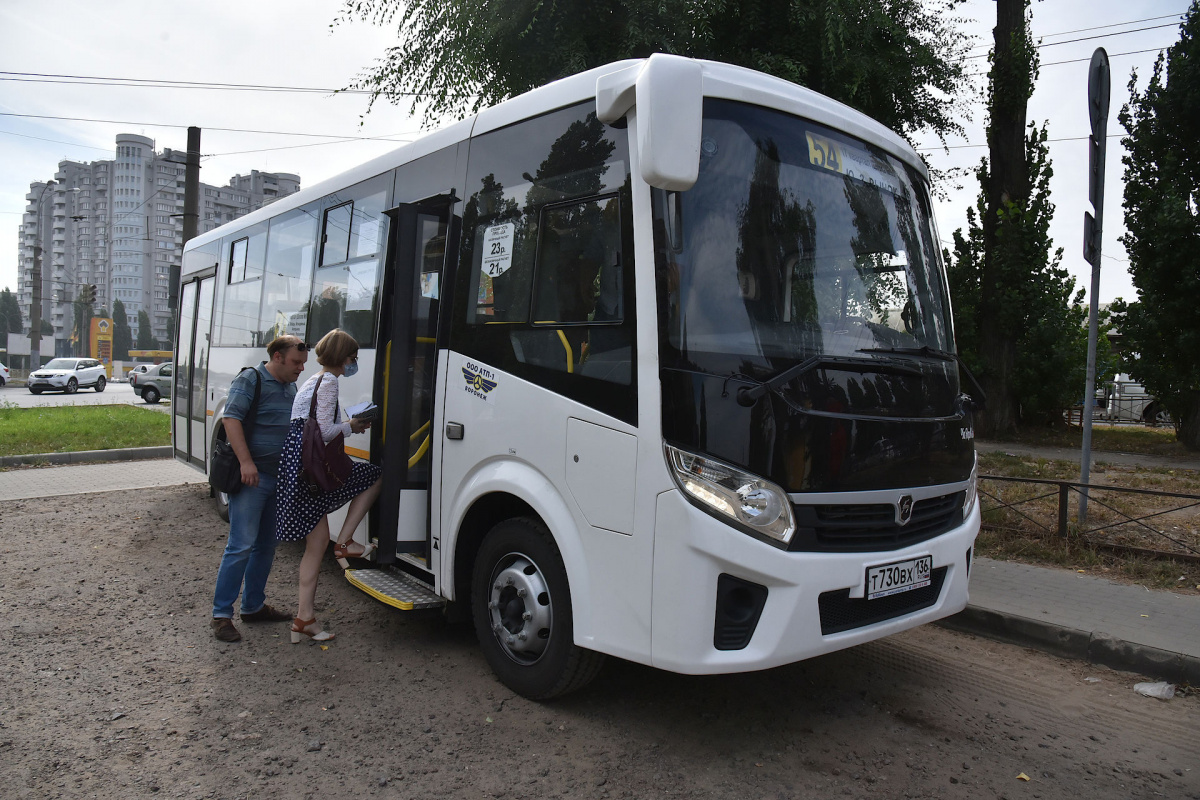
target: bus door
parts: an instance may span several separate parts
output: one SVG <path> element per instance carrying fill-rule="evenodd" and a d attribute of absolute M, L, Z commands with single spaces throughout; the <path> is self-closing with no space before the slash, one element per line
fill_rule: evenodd
<path fill-rule="evenodd" d="M 402 205 L 387 212 L 392 219 L 384 292 L 385 303 L 377 363 L 376 386 L 383 387 L 381 424 L 375 425 L 373 451 L 382 452 L 383 480 L 378 518 L 378 561 L 383 564 L 394 563 L 397 553 L 406 553 L 429 564 L 429 492 L 432 469 L 432 425 L 437 349 L 438 312 L 448 282 L 444 277 L 449 242 L 454 242 L 453 194 Z"/>
<path fill-rule="evenodd" d="M 175 357 L 172 417 L 174 456 L 178 460 L 205 468 L 207 452 L 207 381 L 215 282 L 215 275 L 210 273 L 188 281 L 182 285 L 179 312 L 178 348 Z"/>

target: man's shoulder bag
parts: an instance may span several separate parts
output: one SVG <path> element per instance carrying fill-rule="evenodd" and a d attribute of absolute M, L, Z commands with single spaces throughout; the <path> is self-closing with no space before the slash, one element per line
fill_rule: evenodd
<path fill-rule="evenodd" d="M 209 460 L 208 482 L 215 491 L 235 495 L 242 487 L 240 462 L 230 443 L 225 438 L 215 441 Z M 243 429 L 247 443 L 256 413 L 261 390 L 261 378 L 256 367 L 246 367 L 239 371 L 239 376 L 246 370 L 255 370 L 255 391 L 243 424 Z"/>

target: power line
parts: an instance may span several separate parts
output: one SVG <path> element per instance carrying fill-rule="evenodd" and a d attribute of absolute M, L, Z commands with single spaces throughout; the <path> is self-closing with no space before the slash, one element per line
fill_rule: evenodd
<path fill-rule="evenodd" d="M 153 127 L 185 129 L 192 126 L 187 124 L 174 124 L 139 121 L 117 120 L 14 113 L 8 112 L 0 112 L 0 116 L 20 118 L 43 119 L 66 121 Z M 343 134 L 338 135 L 330 134 L 319 134 L 304 132 L 292 132 L 228 128 L 204 126 L 199 126 L 209 131 L 290 136 L 335 139 L 349 139 Z M 365 137 L 352 137 L 357 140 L 367 141 L 376 140 L 390 140 L 386 137 Z"/>
<path fill-rule="evenodd" d="M 1057 42 L 1047 43 L 1037 45 L 1036 49 L 1040 50 L 1049 47 L 1098 39 L 1164 28 L 1177 28 L 1178 24 L 1168 23 L 1166 24 L 1104 34 L 1100 34 Z M 969 55 L 963 60 L 971 60 L 975 59 L 986 58 L 987 54 Z"/>
<path fill-rule="evenodd" d="M 916 147 L 914 149 L 920 151 L 932 151 L 945 149 L 949 150 L 958 149 L 987 148 L 989 144 L 964 144 L 962 145 L 954 145 L 943 147 L 939 145 Z M 1090 138 L 1089 136 L 1078 136 L 1076 137 L 1064 137 L 1044 140 L 1048 143 L 1052 143 L 1076 141 L 1084 141 Z M 1109 134 L 1105 137 L 1110 139 L 1123 137 L 1125 134 L 1116 133 L 1118 134 Z"/>
<path fill-rule="evenodd" d="M 20 82 L 138 87 L 143 88 L 165 88 L 240 91 L 252 91 L 361 95 L 372 96 L 375 91 L 359 89 L 343 89 L 262 84 L 250 84 L 192 81 L 150 78 L 131 78 L 125 77 L 0 71 L 0 80 Z M 431 94 L 418 92 L 396 92 L 397 95 L 419 97 Z M 472 94 L 437 93 L 444 97 L 476 97 Z"/>
<path fill-rule="evenodd" d="M 0 130 L 0 134 L 9 135 L 41 141 L 85 148 L 99 150 L 107 152 L 108 149 L 80 143 L 51 139 L 8 131 Z"/>
<path fill-rule="evenodd" d="M 1042 34 L 1039 38 L 1054 36 L 1065 35 L 1090 31 L 1154 21 L 1164 19 L 1180 19 L 1180 14 L 1170 14 L 1153 17 L 1144 18 L 1122 22 L 1077 29 L 1052 33 Z M 990 48 L 992 45 L 980 45 L 971 49 Z"/>

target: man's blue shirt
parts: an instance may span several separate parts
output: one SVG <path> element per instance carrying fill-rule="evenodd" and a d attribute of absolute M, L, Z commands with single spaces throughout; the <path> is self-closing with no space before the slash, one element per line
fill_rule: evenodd
<path fill-rule="evenodd" d="M 250 428 L 247 442 L 250 453 L 258 470 L 269 475 L 277 475 L 282 448 L 289 430 L 293 401 L 297 393 L 296 383 L 283 383 L 274 378 L 266 368 L 266 362 L 262 362 L 256 369 L 261 380 L 261 387 L 256 416 L 247 426 L 246 418 L 255 394 L 255 375 L 249 370 L 242 371 L 234 380 L 230 388 L 224 416 L 243 422 L 244 427 Z"/>

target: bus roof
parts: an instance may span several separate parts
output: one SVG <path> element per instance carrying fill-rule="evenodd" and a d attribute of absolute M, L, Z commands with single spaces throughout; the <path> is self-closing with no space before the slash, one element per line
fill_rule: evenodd
<path fill-rule="evenodd" d="M 597 78 L 646 63 L 649 59 L 631 59 L 611 63 L 549 83 L 432 132 L 364 163 L 278 200 L 236 220 L 193 238 L 186 246 L 189 250 L 220 239 L 228 228 L 242 228 L 271 218 L 378 175 L 445 147 L 522 120 L 595 98 Z M 746 68 L 719 62 L 698 60 L 702 68 L 704 96 L 720 97 L 783 110 L 842 131 L 877 146 L 912 166 L 928 179 L 926 164 L 905 139 L 863 113 L 814 91 L 779 78 Z"/>

